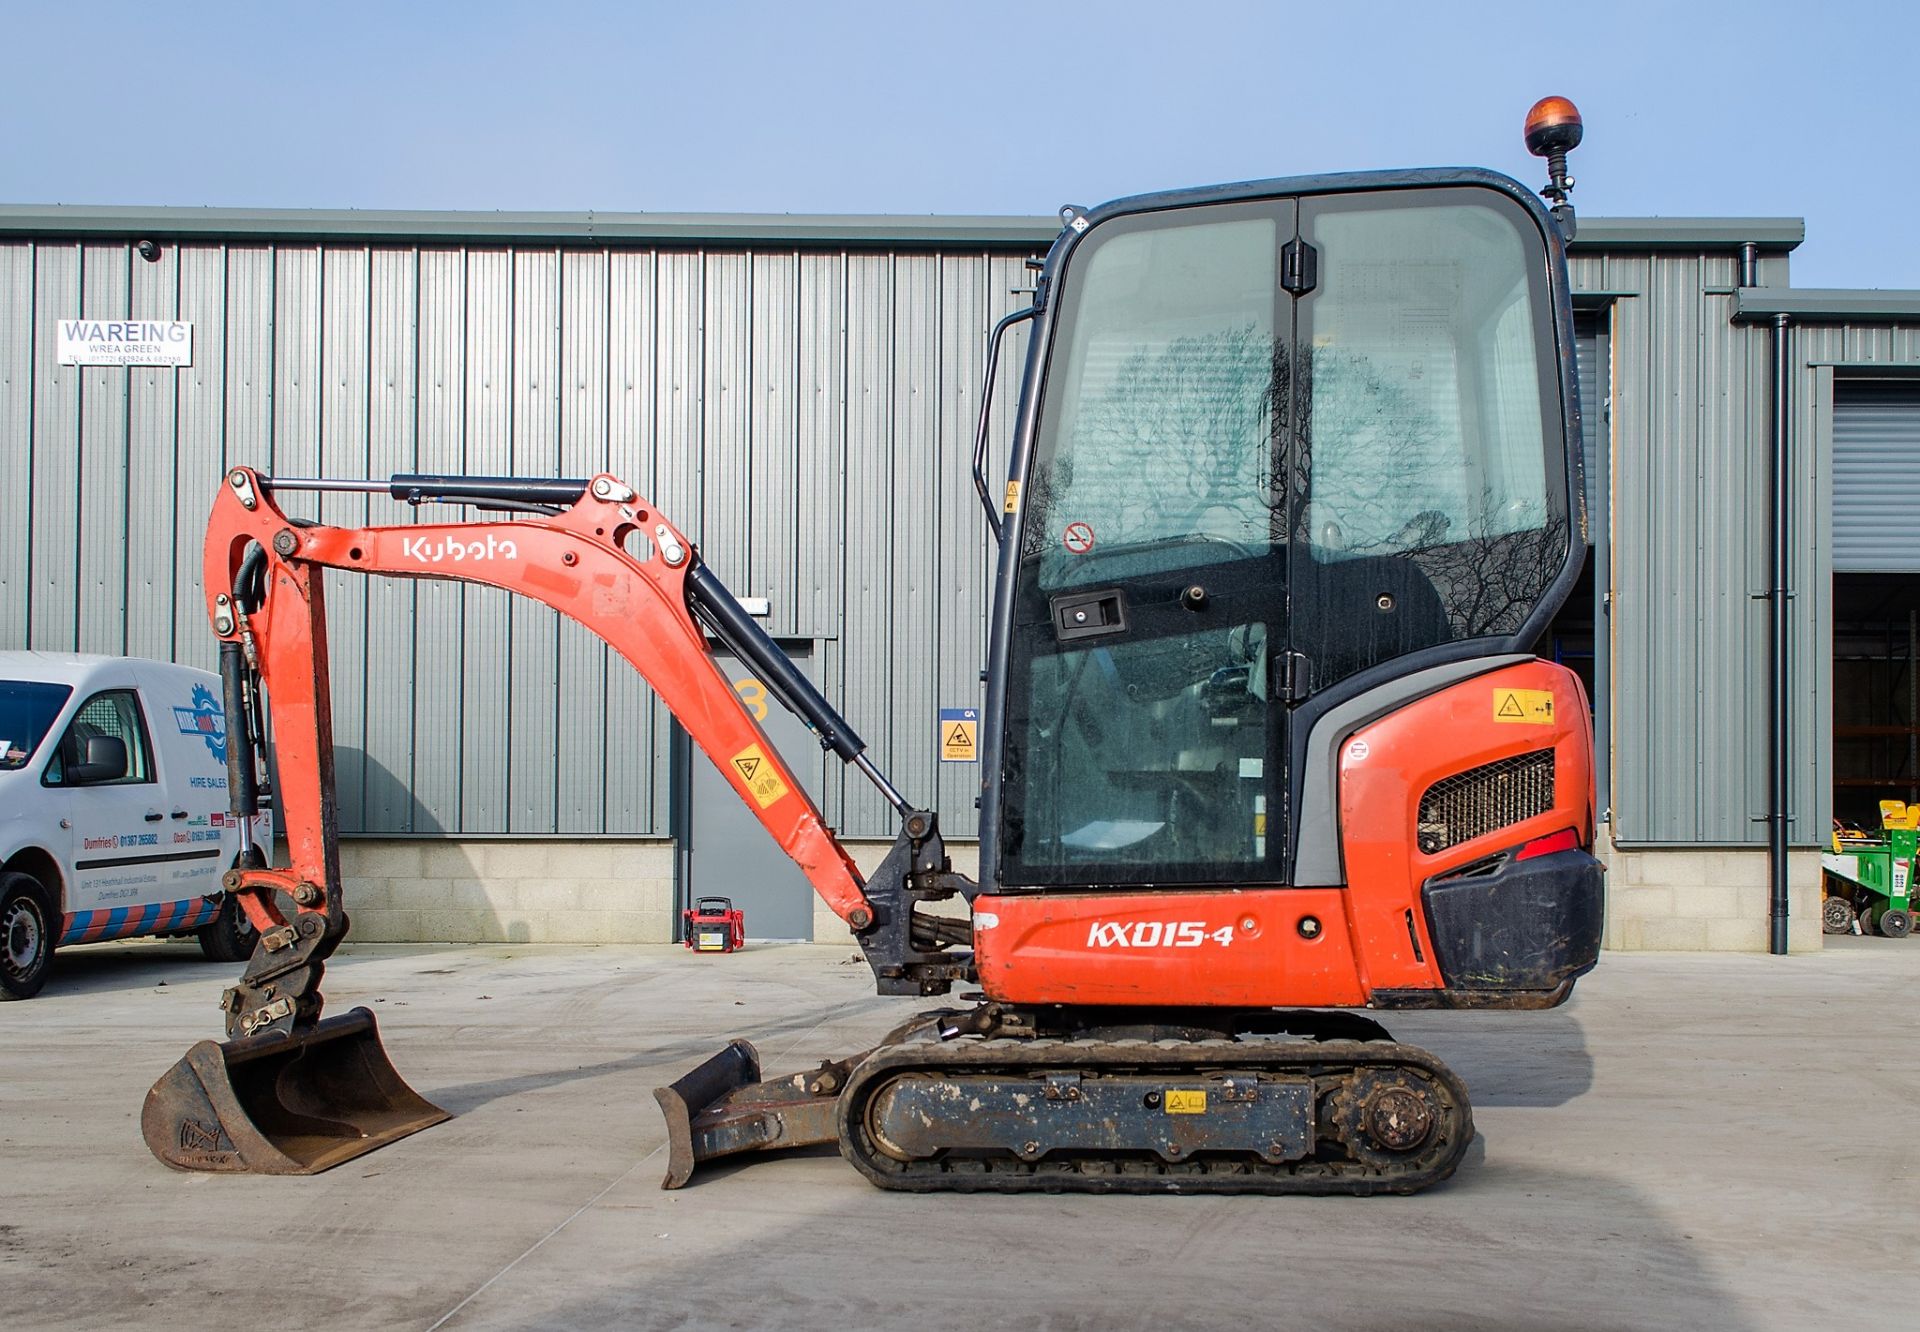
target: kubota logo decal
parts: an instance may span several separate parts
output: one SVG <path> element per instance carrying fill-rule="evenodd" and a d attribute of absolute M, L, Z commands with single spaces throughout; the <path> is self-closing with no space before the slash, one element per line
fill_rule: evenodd
<path fill-rule="evenodd" d="M 1232 943 L 1235 928 L 1231 924 L 1210 931 L 1204 921 L 1174 922 L 1146 921 L 1129 922 L 1096 921 L 1090 927 L 1087 946 L 1097 948 L 1174 948 L 1199 947 L 1209 941 L 1225 946 Z"/>
<path fill-rule="evenodd" d="M 489 533 L 484 541 L 465 542 L 451 539 L 431 540 L 423 536 L 402 539 L 403 557 L 427 564 L 497 559 L 518 560 L 517 543 L 511 539 L 500 539 Z"/>

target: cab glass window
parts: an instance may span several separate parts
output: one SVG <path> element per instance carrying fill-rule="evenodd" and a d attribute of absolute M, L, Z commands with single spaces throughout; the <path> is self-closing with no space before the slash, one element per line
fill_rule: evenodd
<path fill-rule="evenodd" d="M 72 786 L 146 783 L 154 780 L 145 722 L 137 695 L 131 689 L 97 693 L 83 704 L 68 727 L 51 758 L 44 779 L 47 784 Z M 113 754 L 113 748 L 92 743 L 101 739 L 118 741 L 124 748 L 124 771 L 115 773 L 116 763 L 102 761 Z"/>
<path fill-rule="evenodd" d="M 1099 228 L 1075 261 L 1081 271 L 1066 293 L 1061 319 L 1065 337 L 1022 502 L 1027 557 L 1038 559 L 1039 586 L 1050 590 L 1096 577 L 1112 579 L 1269 554 L 1273 543 L 1274 405 L 1285 378 L 1276 320 L 1276 265 L 1281 223 L 1265 206 L 1198 209 L 1189 217 L 1122 218 Z"/>
<path fill-rule="evenodd" d="M 1310 383 L 1297 463 L 1305 498 L 1294 535 L 1296 602 L 1314 608 L 1326 624 L 1295 626 L 1295 643 L 1314 660 L 1317 685 L 1393 656 L 1442 642 L 1512 633 L 1522 625 L 1565 562 L 1570 530 L 1561 467 L 1560 408 L 1542 242 L 1510 203 L 1488 197 L 1465 202 L 1462 191 L 1435 191 L 1382 207 L 1364 196 L 1320 201 L 1303 210 L 1303 228 L 1319 252 L 1320 285 L 1302 304 L 1301 331 Z M 1366 623 L 1362 643 L 1348 627 Z"/>

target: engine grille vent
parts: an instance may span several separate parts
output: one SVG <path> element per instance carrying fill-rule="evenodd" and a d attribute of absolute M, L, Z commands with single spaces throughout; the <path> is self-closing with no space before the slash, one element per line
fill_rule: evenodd
<path fill-rule="evenodd" d="M 1421 852 L 1431 855 L 1552 809 L 1555 771 L 1553 749 L 1546 749 L 1499 760 L 1442 779 L 1427 790 L 1419 805 L 1417 839 Z"/>

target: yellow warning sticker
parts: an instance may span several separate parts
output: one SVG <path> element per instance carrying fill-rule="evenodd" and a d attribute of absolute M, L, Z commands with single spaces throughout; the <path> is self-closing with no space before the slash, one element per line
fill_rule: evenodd
<path fill-rule="evenodd" d="M 1202 1089 L 1177 1090 L 1169 1089 L 1164 1094 L 1164 1109 L 1167 1114 L 1203 1114 L 1207 1112 L 1207 1092 Z"/>
<path fill-rule="evenodd" d="M 1493 720 L 1501 723 L 1550 724 L 1555 719 L 1552 691 L 1500 688 L 1492 691 Z"/>
<path fill-rule="evenodd" d="M 1003 511 L 1008 514 L 1014 513 L 1017 508 L 1020 489 L 1020 482 L 1016 480 L 1009 480 L 1006 486 Z"/>
<path fill-rule="evenodd" d="M 748 747 L 732 758 L 731 763 L 743 781 L 748 791 L 763 810 L 789 793 L 789 788 L 763 750 L 756 744 Z"/>
<path fill-rule="evenodd" d="M 939 736 L 941 748 L 941 762 L 976 762 L 978 747 L 978 710 L 971 708 L 944 708 L 939 710 Z"/>

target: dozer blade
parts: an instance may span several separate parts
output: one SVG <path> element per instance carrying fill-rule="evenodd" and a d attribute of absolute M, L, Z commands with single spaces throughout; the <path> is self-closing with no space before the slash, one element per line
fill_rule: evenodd
<path fill-rule="evenodd" d="M 310 1031 L 291 1036 L 278 1033 L 196 1045 L 149 1090 L 142 1116 L 143 1135 L 154 1156 L 175 1169 L 282 1175 L 315 1174 L 452 1117 L 411 1089 L 394 1069 L 380 1042 L 372 1012 L 364 1007 L 316 1023 Z"/>
<path fill-rule="evenodd" d="M 667 1087 L 654 1091 L 667 1123 L 669 1158 L 662 1189 L 677 1189 L 687 1183 L 699 1162 L 743 1152 L 791 1148 L 837 1142 L 836 1111 L 838 1096 L 853 1066 L 866 1056 L 826 1063 L 811 1071 L 761 1083 L 759 1058 L 752 1043 L 738 1039 Z"/>

